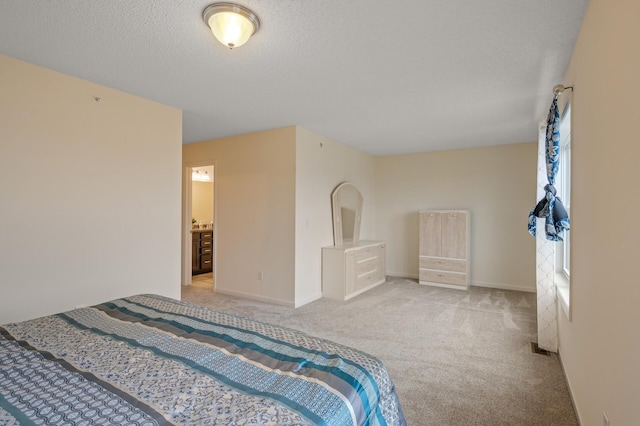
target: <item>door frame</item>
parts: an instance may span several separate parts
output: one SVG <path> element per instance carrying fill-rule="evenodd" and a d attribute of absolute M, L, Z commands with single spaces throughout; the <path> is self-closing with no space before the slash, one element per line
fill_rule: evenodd
<path fill-rule="evenodd" d="M 186 163 L 183 167 L 183 202 L 182 215 L 183 219 L 182 228 L 182 285 L 187 286 L 192 284 L 192 237 L 191 233 L 192 225 L 192 174 L 193 168 L 209 166 L 213 166 L 213 218 L 214 226 L 213 230 L 214 234 L 213 243 L 213 289 L 215 290 L 216 286 L 217 252 L 217 239 L 215 236 L 217 229 L 217 209 L 216 172 L 217 168 L 215 160 L 198 160 L 200 161 Z"/>

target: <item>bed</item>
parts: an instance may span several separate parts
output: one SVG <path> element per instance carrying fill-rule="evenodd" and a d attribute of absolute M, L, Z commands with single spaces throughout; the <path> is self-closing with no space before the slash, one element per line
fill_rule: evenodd
<path fill-rule="evenodd" d="M 106 303 L 22 322 L 0 326 L 0 425 L 46 424 L 161 425 L 169 424 L 184 425 L 305 425 L 314 424 L 337 425 L 404 425 L 405 421 L 391 380 L 383 364 L 375 358 L 357 350 L 292 330 L 156 295 L 147 294 L 118 299 Z"/>

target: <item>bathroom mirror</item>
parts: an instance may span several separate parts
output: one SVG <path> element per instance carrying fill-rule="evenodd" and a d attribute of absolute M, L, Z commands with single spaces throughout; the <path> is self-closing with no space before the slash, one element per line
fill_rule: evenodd
<path fill-rule="evenodd" d="M 348 182 L 344 182 L 336 187 L 332 193 L 333 228 L 334 232 L 334 245 L 339 246 L 349 243 L 357 243 L 359 240 L 363 198 L 359 190 L 352 184 Z"/>

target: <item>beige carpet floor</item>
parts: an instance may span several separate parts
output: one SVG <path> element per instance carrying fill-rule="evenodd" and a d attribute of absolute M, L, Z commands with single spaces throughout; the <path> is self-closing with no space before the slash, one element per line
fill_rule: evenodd
<path fill-rule="evenodd" d="M 307 333 L 360 349 L 377 357 L 385 363 L 394 382 L 408 425 L 578 425 L 557 354 L 547 356 L 531 352 L 531 342 L 536 340 L 536 295 L 531 293 L 472 287 L 468 292 L 420 285 L 411 280 L 390 277 L 386 283 L 346 302 L 322 299 L 296 309 L 216 294 L 209 289 L 197 286 L 183 287 L 182 298 L 186 301 L 297 329 Z"/>
<path fill-rule="evenodd" d="M 213 271 L 208 273 L 200 274 L 192 276 L 192 286 L 206 289 L 213 290 Z"/>

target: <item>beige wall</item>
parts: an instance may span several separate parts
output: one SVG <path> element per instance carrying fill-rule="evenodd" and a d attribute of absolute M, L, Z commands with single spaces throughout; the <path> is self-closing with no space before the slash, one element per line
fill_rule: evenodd
<path fill-rule="evenodd" d="M 215 165 L 216 194 L 215 285 L 218 292 L 256 298 L 267 301 L 290 305 L 294 305 L 295 219 L 295 147 L 296 127 L 283 128 L 186 145 L 183 146 L 183 167 L 208 164 Z M 263 280 L 259 280 L 259 271 L 264 273 Z"/>
<path fill-rule="evenodd" d="M 378 238 L 387 242 L 388 275 L 418 277 L 418 211 L 428 209 L 467 209 L 471 211 L 471 283 L 475 285 L 530 291 L 535 291 L 535 240 L 527 232 L 527 216 L 535 202 L 537 144 L 532 143 L 380 157 L 376 157 L 376 221 Z"/>
<path fill-rule="evenodd" d="M 638 195 L 640 146 L 639 141 L 640 57 L 638 53 L 640 38 L 640 3 L 636 0 L 591 0 L 563 84 L 575 86 L 572 103 L 572 224 L 571 238 L 572 256 L 572 321 L 568 321 L 563 312 L 559 313 L 559 343 L 561 356 L 581 420 L 583 425 L 601 425 L 604 411 L 608 416 L 612 425 L 637 425 L 640 418 L 640 307 L 640 288 L 637 268 L 640 251 L 640 199 Z"/>
<path fill-rule="evenodd" d="M 534 240 L 526 231 L 526 218 L 535 201 L 536 143 L 377 158 L 300 127 L 290 127 L 183 146 L 183 160 L 185 167 L 210 163 L 216 166 L 216 291 L 298 306 L 321 297 L 321 247 L 333 244 L 330 193 L 340 182 L 349 181 L 359 188 L 364 198 L 361 238 L 387 240 L 389 274 L 417 277 L 417 210 L 432 208 L 464 208 L 472 210 L 472 284 L 533 291 L 535 287 L 534 264 Z M 264 271 L 264 280 L 258 280 L 259 271 Z"/>
<path fill-rule="evenodd" d="M 196 218 L 197 223 L 203 222 L 208 223 L 212 222 L 214 217 L 214 186 L 213 182 L 206 182 L 192 181 L 192 217 Z"/>
<path fill-rule="evenodd" d="M 150 292 L 180 298 L 180 161 L 182 124 L 180 111 L 99 85 L 55 72 L 4 56 L 0 56 L 0 192 L 2 199 L 0 227 L 0 311 L 0 324 L 72 309 L 75 305 L 92 304 L 137 293 Z M 94 101 L 95 95 L 103 98 L 99 104 Z"/>
<path fill-rule="evenodd" d="M 331 193 L 336 186 L 345 181 L 351 182 L 357 186 L 363 195 L 363 213 L 361 231 L 361 239 L 375 239 L 375 199 L 374 176 L 374 157 L 345 145 L 314 133 L 301 127 L 297 127 L 296 148 L 296 155 L 295 252 L 295 284 L 295 293 L 296 307 L 321 297 L 321 247 L 333 245 L 333 231 L 331 205 Z"/>

